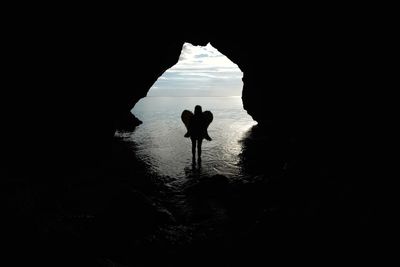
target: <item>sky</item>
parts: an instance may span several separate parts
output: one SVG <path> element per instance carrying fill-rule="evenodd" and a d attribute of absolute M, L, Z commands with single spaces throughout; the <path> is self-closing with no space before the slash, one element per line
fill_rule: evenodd
<path fill-rule="evenodd" d="M 198 96 L 241 96 L 242 92 L 243 84 L 242 80 L 243 74 L 236 64 L 235 64 L 208 43 L 206 46 L 194 46 L 189 43 L 184 43 L 178 63 L 163 73 L 153 85 L 146 96 L 189 96 L 193 97 Z"/>

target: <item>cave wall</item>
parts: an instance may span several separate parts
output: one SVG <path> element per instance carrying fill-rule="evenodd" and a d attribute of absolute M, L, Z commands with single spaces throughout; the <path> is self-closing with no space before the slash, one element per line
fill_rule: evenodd
<path fill-rule="evenodd" d="M 177 62 L 183 43 L 189 42 L 195 45 L 205 45 L 209 42 L 239 66 L 244 73 L 243 104 L 248 113 L 264 128 L 266 134 L 274 143 L 277 151 L 283 146 L 293 146 L 296 154 L 296 170 L 292 177 L 297 183 L 291 189 L 300 200 L 309 199 L 299 188 L 307 188 L 308 192 L 320 190 L 318 181 L 325 180 L 323 184 L 332 189 L 322 188 L 320 194 L 331 191 L 334 199 L 328 201 L 334 210 L 329 219 L 333 219 L 325 231 L 335 233 L 336 223 L 335 214 L 341 215 L 343 229 L 359 229 L 363 238 L 373 240 L 374 232 L 381 234 L 381 228 L 372 224 L 373 220 L 356 215 L 367 213 L 372 217 L 379 197 L 376 187 L 382 184 L 379 174 L 373 179 L 363 174 L 375 165 L 367 166 L 360 154 L 371 148 L 369 132 L 375 127 L 369 120 L 378 113 L 377 100 L 366 93 L 380 91 L 383 74 L 376 69 L 384 69 L 379 59 L 387 48 L 377 31 L 382 32 L 388 26 L 367 21 L 376 18 L 373 12 L 363 12 L 361 4 L 352 9 L 349 5 L 320 7 L 317 11 L 301 2 L 302 8 L 286 5 L 279 12 L 270 6 L 259 7 L 247 4 L 257 10 L 246 10 L 246 3 L 239 2 L 228 5 L 238 9 L 235 14 L 227 7 L 216 11 L 203 5 L 201 16 L 185 5 L 186 11 L 173 13 L 165 9 L 162 17 L 155 16 L 155 7 L 150 8 L 153 13 L 137 15 L 142 9 L 128 9 L 129 15 L 109 12 L 97 12 L 94 5 L 88 10 L 72 7 L 82 12 L 82 18 L 71 12 L 63 16 L 56 10 L 48 11 L 47 6 L 37 13 L 33 8 L 24 12 L 19 6 L 14 13 L 4 8 L 2 35 L 2 85 L 1 92 L 2 128 L 0 185 L 2 218 L 2 238 L 7 256 L 16 264 L 21 261 L 38 262 L 45 266 L 63 265 L 68 266 L 88 266 L 85 262 L 67 261 L 72 254 L 70 243 L 60 246 L 68 249 L 55 255 L 48 247 L 58 251 L 60 241 L 50 242 L 43 250 L 43 233 L 39 234 L 37 212 L 45 214 L 57 211 L 58 192 L 68 189 L 76 176 L 85 187 L 86 177 L 105 178 L 95 172 L 110 156 L 113 136 L 119 121 L 150 88 L 160 75 Z M 333 245 L 334 257 L 348 240 L 346 235 L 340 246 Z M 291 194 L 284 185 L 278 193 Z M 349 242 L 350 254 L 358 247 Z M 309 188 L 304 181 L 318 182 Z M 41 259 L 52 255 L 46 265 Z M 263 246 L 260 255 L 267 260 Z M 299 232 L 309 233 L 298 227 Z M 271 228 L 261 226 L 267 232 Z M 298 243 L 303 246 L 302 238 Z"/>
<path fill-rule="evenodd" d="M 266 18 L 263 24 L 253 24 L 238 20 L 230 27 L 215 20 L 199 23 L 189 30 L 163 31 L 161 25 L 147 26 L 145 30 L 140 31 L 129 25 L 117 24 L 65 23 L 38 25 L 25 25 L 12 32 L 14 38 L 7 39 L 8 51 L 5 74 L 7 78 L 5 114 L 5 140 L 9 140 L 3 149 L 11 175 L 17 172 L 53 172 L 58 169 L 68 173 L 75 168 L 99 164 L 109 155 L 111 139 L 114 133 L 118 119 L 129 111 L 139 99 L 143 97 L 161 74 L 177 62 L 183 43 L 189 42 L 195 45 L 205 45 L 209 42 L 240 67 L 244 73 L 243 104 L 248 113 L 262 126 L 284 139 L 296 139 L 311 149 L 320 149 L 322 142 L 333 149 L 337 149 L 345 144 L 342 134 L 351 123 L 352 111 L 360 87 L 356 83 L 365 77 L 364 54 L 366 48 L 352 27 L 328 21 L 299 21 L 294 18 L 290 20 L 279 20 L 271 25 Z M 28 167 L 18 169 L 21 164 Z"/>

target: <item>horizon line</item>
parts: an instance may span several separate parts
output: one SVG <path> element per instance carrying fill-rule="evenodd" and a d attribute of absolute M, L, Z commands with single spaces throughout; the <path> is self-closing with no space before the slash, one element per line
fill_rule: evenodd
<path fill-rule="evenodd" d="M 241 95 L 229 95 L 227 96 L 144 96 L 147 97 L 241 97 Z"/>

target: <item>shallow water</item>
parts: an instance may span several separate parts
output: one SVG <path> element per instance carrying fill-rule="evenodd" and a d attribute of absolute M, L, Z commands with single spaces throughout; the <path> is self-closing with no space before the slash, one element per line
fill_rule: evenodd
<path fill-rule="evenodd" d="M 180 180 L 192 175 L 207 176 L 221 174 L 230 177 L 242 175 L 238 156 L 242 148 L 240 142 L 244 135 L 252 126 L 256 124 L 242 107 L 242 101 L 240 97 L 146 97 L 139 101 L 131 112 L 144 122 L 136 128 L 134 132 L 128 133 L 117 132 L 116 135 L 128 142 L 132 142 L 135 147 L 137 157 L 149 166 L 149 171 L 161 176 L 168 176 Z M 202 149 L 202 165 L 192 166 L 191 142 L 189 138 L 183 138 L 187 130 L 179 117 L 184 109 L 193 110 L 195 105 L 202 105 L 203 111 L 209 110 L 213 113 L 214 119 L 208 129 L 209 134 L 213 140 L 209 142 L 204 139 Z"/>

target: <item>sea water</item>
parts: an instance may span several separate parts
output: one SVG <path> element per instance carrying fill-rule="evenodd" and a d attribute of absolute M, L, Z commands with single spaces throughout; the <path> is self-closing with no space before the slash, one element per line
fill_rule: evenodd
<path fill-rule="evenodd" d="M 145 97 L 138 102 L 131 112 L 143 122 L 133 132 L 116 134 L 135 145 L 136 154 L 140 160 L 144 161 L 150 169 L 149 171 L 161 176 L 168 176 L 174 179 L 181 179 L 195 173 L 204 176 L 219 174 L 229 177 L 242 175 L 239 163 L 239 155 L 242 149 L 240 141 L 254 124 L 258 124 L 244 111 L 241 97 Z M 185 138 L 186 129 L 180 117 L 183 110 L 187 109 L 193 112 L 195 105 L 201 105 L 203 110 L 208 110 L 212 112 L 214 118 L 208 129 L 212 141 L 203 140 L 201 165 L 192 163 L 191 143 L 190 138 Z"/>

